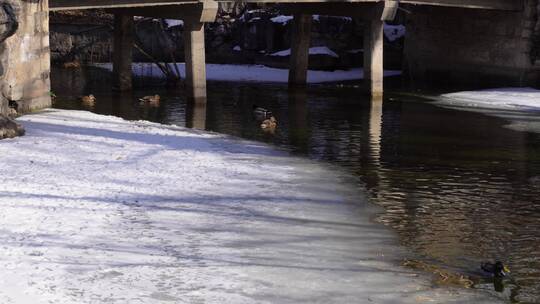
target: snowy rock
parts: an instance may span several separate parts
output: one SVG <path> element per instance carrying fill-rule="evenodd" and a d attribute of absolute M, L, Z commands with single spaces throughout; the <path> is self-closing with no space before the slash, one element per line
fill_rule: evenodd
<path fill-rule="evenodd" d="M 0 116 L 0 139 L 18 137 L 16 136 L 21 136 L 25 134 L 25 130 L 22 125 L 21 125 L 8 117 L 1 115 Z"/>

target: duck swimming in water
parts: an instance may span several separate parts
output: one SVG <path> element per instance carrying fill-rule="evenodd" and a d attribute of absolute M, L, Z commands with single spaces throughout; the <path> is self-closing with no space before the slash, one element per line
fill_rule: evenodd
<path fill-rule="evenodd" d="M 264 108 L 253 105 L 253 114 L 257 120 L 261 121 L 269 119 L 274 116 L 273 115 L 272 112 Z"/>
<path fill-rule="evenodd" d="M 96 99 L 94 96 L 95 95 L 89 94 L 91 95 L 81 96 L 80 99 L 84 105 L 89 106 L 94 106 Z"/>
<path fill-rule="evenodd" d="M 146 103 L 152 106 L 159 106 L 160 102 L 160 96 L 156 94 L 157 95 L 146 96 L 139 98 L 139 102 L 142 103 Z"/>
<path fill-rule="evenodd" d="M 488 274 L 494 277 L 499 278 L 505 277 L 510 272 L 509 268 L 500 261 L 496 261 L 495 263 L 488 262 L 484 263 L 481 264 L 481 269 Z"/>
<path fill-rule="evenodd" d="M 274 131 L 277 126 L 277 121 L 274 116 L 272 116 L 268 119 L 266 119 L 260 124 L 261 129 L 269 131 Z"/>

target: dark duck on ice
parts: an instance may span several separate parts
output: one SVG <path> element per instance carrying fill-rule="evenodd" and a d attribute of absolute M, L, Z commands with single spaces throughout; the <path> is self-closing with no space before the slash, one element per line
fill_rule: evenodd
<path fill-rule="evenodd" d="M 481 264 L 481 269 L 488 275 L 492 277 L 499 278 L 505 277 L 510 272 L 509 268 L 500 261 L 496 261 L 495 263 L 487 262 Z"/>

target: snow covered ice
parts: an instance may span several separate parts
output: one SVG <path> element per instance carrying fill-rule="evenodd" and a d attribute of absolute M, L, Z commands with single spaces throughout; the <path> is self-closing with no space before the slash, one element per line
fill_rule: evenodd
<path fill-rule="evenodd" d="M 540 90 L 528 88 L 507 87 L 509 88 L 497 88 L 473 91 L 466 91 L 444 94 L 435 98 L 435 104 L 440 106 L 462 110 L 483 113 L 489 115 L 503 118 L 509 121 L 508 128 L 522 131 L 526 131 L 540 133 L 540 95 Z"/>
<path fill-rule="evenodd" d="M 271 68 L 260 65 L 244 65 L 222 64 L 206 64 L 206 70 L 207 80 L 214 81 L 228 81 L 251 82 L 287 83 L 289 70 L 285 69 Z M 359 68 L 354 69 L 330 71 L 319 71 L 309 70 L 307 79 L 308 83 L 319 83 L 343 81 L 363 79 L 363 70 Z M 147 77 L 160 78 L 164 77 L 160 69 L 154 63 L 134 63 L 132 66 L 133 75 L 141 77 Z M 93 66 L 112 71 L 112 63 L 95 63 Z M 385 77 L 400 75 L 402 71 L 388 70 L 384 72 Z M 185 63 L 177 63 L 182 78 L 185 78 Z"/>
<path fill-rule="evenodd" d="M 336 58 L 340 57 L 334 52 L 332 50 L 325 46 L 320 46 L 318 47 L 313 47 L 309 48 L 309 55 L 325 55 Z M 279 56 L 277 57 L 290 56 L 291 54 L 291 49 L 288 49 L 270 54 L 270 56 Z"/>
<path fill-rule="evenodd" d="M 382 226 L 370 222 L 371 209 L 354 180 L 334 168 L 296 157 L 264 145 L 210 133 L 140 121 L 130 122 L 114 117 L 76 111 L 49 110 L 19 118 L 27 130 L 27 136 L 0 141 L 0 152 L 2 156 L 0 192 L 0 303 L 352 303 L 494 303 L 494 297 L 475 291 L 432 288 L 429 280 L 397 265 L 402 252 L 392 234 Z"/>

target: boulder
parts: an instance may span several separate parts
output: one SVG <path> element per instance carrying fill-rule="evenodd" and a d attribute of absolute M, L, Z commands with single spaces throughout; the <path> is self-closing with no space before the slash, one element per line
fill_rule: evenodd
<path fill-rule="evenodd" d="M 10 118 L 6 116 L 2 115 L 0 115 L 0 139 L 18 137 L 16 136 L 21 136 L 25 134 L 25 131 L 22 125 L 19 124 Z"/>

